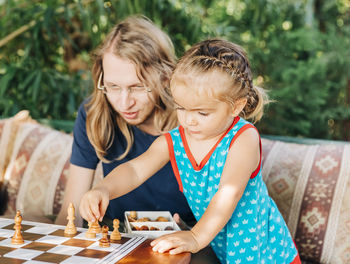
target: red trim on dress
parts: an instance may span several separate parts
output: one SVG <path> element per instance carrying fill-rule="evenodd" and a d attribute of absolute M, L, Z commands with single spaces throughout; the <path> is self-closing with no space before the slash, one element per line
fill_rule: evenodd
<path fill-rule="evenodd" d="M 297 255 L 294 259 L 290 264 L 301 264 L 301 262 L 299 254 L 297 254 Z"/>
<path fill-rule="evenodd" d="M 166 133 L 165 135 L 164 133 L 167 143 L 169 152 L 170 160 L 172 167 L 173 171 L 179 186 L 179 190 L 182 192 L 183 192 L 183 188 L 181 179 L 177 165 L 174 152 L 174 148 L 172 139 L 170 133 Z"/>
<path fill-rule="evenodd" d="M 251 124 L 246 124 L 236 133 L 231 142 L 230 145 L 229 149 L 230 149 L 232 145 L 238 137 L 241 134 L 246 130 L 249 128 L 253 128 L 258 132 L 259 138 L 260 157 L 259 163 L 257 167 L 251 175 L 250 177 L 251 179 L 253 178 L 259 173 L 262 159 L 262 148 L 260 135 L 256 127 Z"/>
<path fill-rule="evenodd" d="M 296 249 L 297 249 L 297 253 L 298 253 L 296 257 L 294 259 L 290 264 L 301 264 L 300 255 L 299 257 L 298 249 L 294 240 L 295 239 L 292 239 Z"/>
<path fill-rule="evenodd" d="M 207 154 L 200 163 L 199 165 L 198 165 L 191 152 L 186 139 L 184 131 L 184 129 L 181 125 L 179 128 L 180 133 L 185 151 L 194 169 L 197 171 L 201 170 L 205 165 L 215 150 L 217 146 L 221 141 L 227 134 L 232 128 L 239 120 L 240 118 L 237 116 L 236 115 L 233 122 L 227 130 L 220 138 Z"/>

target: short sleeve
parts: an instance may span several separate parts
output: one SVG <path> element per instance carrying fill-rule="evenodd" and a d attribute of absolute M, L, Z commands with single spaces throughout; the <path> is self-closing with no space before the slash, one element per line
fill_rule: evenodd
<path fill-rule="evenodd" d="M 72 153 L 70 161 L 74 165 L 90 169 L 95 169 L 99 161 L 99 160 L 94 149 L 87 136 L 86 129 L 86 113 L 84 105 L 88 102 L 86 100 L 79 106 L 78 114 L 75 122 L 73 134 L 73 138 Z"/>

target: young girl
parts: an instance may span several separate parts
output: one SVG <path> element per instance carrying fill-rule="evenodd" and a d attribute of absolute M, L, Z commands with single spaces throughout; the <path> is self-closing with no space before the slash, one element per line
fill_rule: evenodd
<path fill-rule="evenodd" d="M 262 115 L 265 95 L 262 89 L 253 86 L 250 65 L 243 50 L 238 45 L 222 40 L 214 39 L 200 42 L 187 51 L 176 67 L 172 77 L 170 86 L 177 113 L 180 126 L 157 139 L 144 154 L 135 159 L 116 168 L 95 188 L 84 195 L 80 208 L 81 216 L 90 221 L 102 218 L 109 200 L 125 194 L 138 186 L 170 160 L 177 180 L 198 222 L 190 231 L 182 231 L 163 236 L 152 241 L 153 250 L 159 252 L 169 251 L 170 255 L 185 251 L 196 252 L 210 243 L 216 254 L 222 263 L 300 263 L 298 253 L 287 227 L 276 205 L 269 196 L 261 175 L 261 146 L 259 134 L 253 125 L 241 117 L 259 120 Z"/>

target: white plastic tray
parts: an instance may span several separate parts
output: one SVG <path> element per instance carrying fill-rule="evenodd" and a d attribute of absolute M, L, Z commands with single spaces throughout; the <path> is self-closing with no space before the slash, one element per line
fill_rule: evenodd
<path fill-rule="evenodd" d="M 180 231 L 179 227 L 173 219 L 169 211 L 136 211 L 137 215 L 137 219 L 146 217 L 150 218 L 150 221 L 144 221 L 140 222 L 136 220 L 135 222 L 129 222 L 128 216 L 130 215 L 130 211 L 127 211 L 124 213 L 125 217 L 125 221 L 126 231 L 129 233 L 145 236 L 149 238 L 156 238 L 163 235 L 172 233 L 176 231 Z M 133 230 L 132 226 L 137 227 L 146 226 L 149 228 L 154 227 L 159 229 L 159 231 L 151 230 Z M 160 216 L 168 219 L 170 221 L 164 222 L 159 222 L 155 220 Z M 166 230 L 167 226 L 174 230 Z"/>

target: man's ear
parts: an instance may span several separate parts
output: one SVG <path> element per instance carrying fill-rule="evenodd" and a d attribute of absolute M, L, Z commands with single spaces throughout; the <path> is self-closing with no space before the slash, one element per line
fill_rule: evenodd
<path fill-rule="evenodd" d="M 233 116 L 238 116 L 243 110 L 247 102 L 247 98 L 241 98 L 237 100 L 236 100 L 233 107 Z"/>

